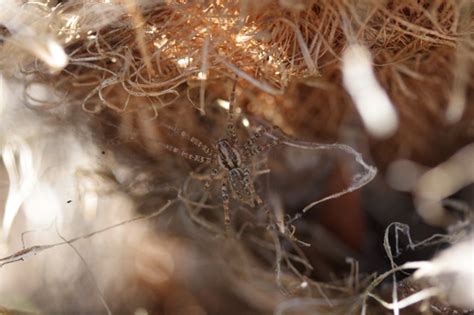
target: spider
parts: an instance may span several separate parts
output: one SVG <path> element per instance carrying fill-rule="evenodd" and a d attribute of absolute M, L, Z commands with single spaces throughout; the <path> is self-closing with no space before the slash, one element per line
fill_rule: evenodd
<path fill-rule="evenodd" d="M 202 151 L 204 155 L 187 153 L 189 152 L 168 144 L 163 144 L 166 149 L 174 154 L 178 154 L 189 160 L 204 164 L 210 165 L 210 170 L 209 174 L 203 176 L 204 182 L 204 190 L 209 191 L 212 182 L 221 182 L 221 193 L 224 212 L 224 223 L 227 229 L 231 223 L 230 198 L 248 205 L 253 208 L 257 206 L 261 206 L 263 202 L 256 192 L 254 187 L 255 173 L 252 166 L 256 157 L 265 151 L 280 143 L 279 139 L 274 139 L 262 145 L 256 141 L 276 127 L 264 126 L 252 134 L 242 143 L 239 138 L 236 131 L 236 125 L 234 117 L 234 112 L 236 89 L 236 83 L 235 81 L 230 95 L 229 106 L 225 137 L 219 139 L 212 147 L 207 145 L 199 139 L 176 127 L 161 125 L 188 141 Z"/>

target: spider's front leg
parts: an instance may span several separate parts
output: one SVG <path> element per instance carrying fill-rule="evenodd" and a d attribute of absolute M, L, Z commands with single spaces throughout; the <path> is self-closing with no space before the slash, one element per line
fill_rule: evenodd
<path fill-rule="evenodd" d="M 268 126 L 257 131 L 251 136 L 249 138 L 244 145 L 244 152 L 247 157 L 255 156 L 260 154 L 260 153 L 269 149 L 277 145 L 281 142 L 278 138 L 271 139 L 271 141 L 261 145 L 257 144 L 257 140 L 263 136 L 264 134 L 276 129 L 278 127 Z"/>
<path fill-rule="evenodd" d="M 162 146 L 167 150 L 172 153 L 179 155 L 184 158 L 189 160 L 203 164 L 208 164 L 212 162 L 212 159 L 209 157 L 205 157 L 198 154 L 196 154 L 190 153 L 184 150 L 174 146 L 164 143 L 166 144 L 158 143 Z"/>
<path fill-rule="evenodd" d="M 163 123 L 160 123 L 160 127 L 161 126 L 169 130 L 180 137 L 186 140 L 204 152 L 207 156 L 211 156 L 213 154 L 213 150 L 202 141 L 199 139 L 195 137 L 190 135 L 185 131 L 175 126 L 174 127 Z"/>
<path fill-rule="evenodd" d="M 239 142 L 236 130 L 235 119 L 234 114 L 235 110 L 236 88 L 237 81 L 235 81 L 231 92 L 229 103 L 229 107 L 227 125 L 226 133 L 228 138 L 230 139 L 233 145 L 237 145 Z"/>

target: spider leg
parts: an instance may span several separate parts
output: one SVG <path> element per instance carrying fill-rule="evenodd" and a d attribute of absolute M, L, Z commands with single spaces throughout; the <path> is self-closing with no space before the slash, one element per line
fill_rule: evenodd
<path fill-rule="evenodd" d="M 201 141 L 201 140 L 195 137 L 190 135 L 185 131 L 176 127 L 175 127 L 160 123 L 160 127 L 161 126 L 169 130 L 175 134 L 186 140 L 200 149 L 207 155 L 212 155 L 213 153 L 212 149 Z"/>
<path fill-rule="evenodd" d="M 277 222 L 274 213 L 272 212 L 267 204 L 260 196 L 256 191 L 255 187 L 252 185 L 248 185 L 248 187 L 252 196 L 252 200 L 253 204 L 252 207 L 259 208 L 263 208 L 265 214 L 270 224 Z M 246 172 L 249 173 L 249 171 L 247 168 Z"/>
<path fill-rule="evenodd" d="M 228 137 L 234 145 L 239 143 L 238 137 L 236 131 L 234 115 L 235 108 L 236 90 L 237 80 L 235 80 L 233 86 L 230 96 L 229 105 L 227 128 L 226 132 Z"/>
<path fill-rule="evenodd" d="M 210 173 L 206 173 L 200 174 L 202 173 L 191 172 L 191 177 L 194 179 L 201 181 L 207 181 L 221 178 L 222 173 L 219 172 L 221 168 L 217 167 L 210 170 L 212 171 Z"/>
<path fill-rule="evenodd" d="M 219 168 L 213 168 L 208 176 L 208 179 L 205 180 L 204 189 L 205 191 L 209 191 L 210 189 L 211 181 L 213 181 L 218 177 L 219 173 Z"/>
<path fill-rule="evenodd" d="M 248 168 L 245 168 L 244 171 L 244 185 L 250 196 L 255 197 L 253 196 L 258 196 L 256 193 L 255 188 L 252 181 L 250 171 Z"/>
<path fill-rule="evenodd" d="M 276 217 L 275 217 L 273 212 L 272 212 L 267 204 L 262 199 L 258 194 L 255 194 L 255 202 L 257 207 L 262 207 L 266 216 L 267 216 L 268 222 L 275 223 L 277 223 Z"/>
<path fill-rule="evenodd" d="M 224 181 L 221 188 L 222 198 L 224 210 L 224 223 L 227 231 L 229 229 L 231 221 L 231 217 L 229 203 L 229 196 L 226 182 Z"/>
<path fill-rule="evenodd" d="M 265 151 L 281 143 L 282 142 L 278 139 L 272 139 L 271 141 L 262 145 L 256 144 L 255 142 L 251 143 L 248 147 L 247 144 L 244 148 L 244 152 L 245 156 L 249 157 L 259 155 L 260 153 Z"/>
<path fill-rule="evenodd" d="M 184 150 L 168 144 L 162 144 L 166 150 L 167 150 L 175 154 L 178 154 L 184 158 L 193 161 L 204 164 L 212 163 L 212 159 L 210 157 L 206 157 L 196 154 L 189 153 Z"/>
<path fill-rule="evenodd" d="M 264 135 L 264 134 L 269 132 L 277 128 L 278 127 L 272 126 L 266 126 L 262 128 L 253 133 L 248 139 L 244 145 L 245 148 L 249 148 L 253 145 L 254 145 L 256 141 Z"/>

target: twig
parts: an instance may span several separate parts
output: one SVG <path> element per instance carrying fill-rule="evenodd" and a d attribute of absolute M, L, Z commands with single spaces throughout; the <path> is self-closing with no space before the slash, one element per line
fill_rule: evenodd
<path fill-rule="evenodd" d="M 69 245 L 77 241 L 87 239 L 99 234 L 106 232 L 113 229 L 133 222 L 150 219 L 159 215 L 167 209 L 174 203 L 178 200 L 176 199 L 172 200 L 168 200 L 166 204 L 158 210 L 150 214 L 138 216 L 101 229 L 95 231 L 90 233 L 73 238 L 69 240 L 64 241 L 47 245 L 38 245 L 29 247 L 19 251 L 13 254 L 0 259 L 0 268 L 7 264 L 19 261 L 23 261 L 27 258 L 35 255 L 45 250 L 67 244 Z"/>
<path fill-rule="evenodd" d="M 59 232 L 57 224 L 55 226 L 57 235 L 66 243 L 70 246 L 81 260 L 85 267 L 89 276 L 94 284 L 94 286 L 104 307 L 105 308 L 108 315 L 111 315 L 112 313 L 106 301 L 104 296 L 99 287 L 94 275 L 91 270 L 86 261 L 83 257 L 79 252 L 76 247 L 64 238 Z"/>

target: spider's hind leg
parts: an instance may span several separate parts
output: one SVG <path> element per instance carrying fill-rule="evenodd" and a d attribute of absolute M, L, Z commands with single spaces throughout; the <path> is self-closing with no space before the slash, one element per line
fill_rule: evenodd
<path fill-rule="evenodd" d="M 267 203 L 257 194 L 256 193 L 254 198 L 256 206 L 257 209 L 262 208 L 264 212 L 268 222 L 269 226 L 272 226 L 280 228 L 282 224 L 281 220 L 278 220 L 277 218 Z"/>
<path fill-rule="evenodd" d="M 231 217 L 229 202 L 229 196 L 227 188 L 227 185 L 224 181 L 221 189 L 222 197 L 224 212 L 224 222 L 226 230 L 226 231 L 230 231 Z"/>

